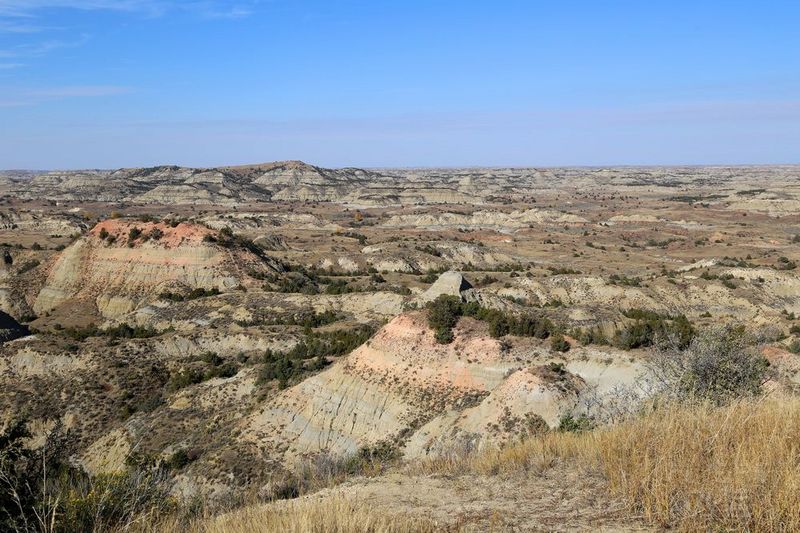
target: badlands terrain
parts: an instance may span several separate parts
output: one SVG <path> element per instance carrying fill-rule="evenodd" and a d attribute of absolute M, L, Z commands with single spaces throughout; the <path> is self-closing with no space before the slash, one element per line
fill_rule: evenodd
<path fill-rule="evenodd" d="M 643 388 L 662 334 L 684 350 L 695 333 L 726 325 L 744 325 L 770 369 L 764 387 L 772 396 L 796 394 L 800 378 L 800 166 L 734 167 L 503 169 L 325 169 L 292 161 L 259 165 L 197 169 L 170 166 L 109 171 L 0 171 L 0 429 L 24 422 L 29 449 L 53 447 L 70 466 L 92 476 L 159 467 L 172 498 L 226 502 L 351 497 L 375 507 L 433 522 L 413 527 L 458 530 L 642 530 L 669 526 L 608 488 L 609 479 L 557 459 L 528 477 L 498 477 L 476 468 L 435 473 L 436 460 L 506 448 L 557 433 L 586 431 L 623 420 Z M 435 308 L 447 315 L 437 324 Z"/>

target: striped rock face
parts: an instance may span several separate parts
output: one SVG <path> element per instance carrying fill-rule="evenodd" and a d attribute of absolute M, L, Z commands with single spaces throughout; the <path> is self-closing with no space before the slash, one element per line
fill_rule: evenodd
<path fill-rule="evenodd" d="M 98 224 L 86 235 L 65 249 L 55 260 L 33 306 L 37 314 L 48 312 L 63 304 L 76 301 L 96 308 L 101 316 L 114 319 L 133 311 L 165 290 L 175 287 L 229 290 L 247 282 L 241 272 L 246 268 L 269 269 L 270 265 L 262 261 L 247 250 L 222 247 L 208 239 L 216 232 L 202 226 L 182 223 L 174 227 L 164 223 L 141 222 L 124 220 L 107 220 Z"/>
<path fill-rule="evenodd" d="M 422 312 L 400 315 L 382 328 L 370 341 L 330 368 L 285 391 L 242 422 L 242 438 L 290 464 L 316 454 L 349 455 L 366 446 L 389 443 L 404 447 L 407 455 L 418 456 L 461 444 L 464 437 L 474 444 L 494 443 L 557 424 L 561 414 L 574 407 L 585 384 L 583 379 L 567 372 L 560 376 L 550 375 L 539 367 L 541 353 L 525 348 L 527 361 L 521 359 L 521 352 L 507 352 L 501 342 L 489 336 L 483 323 L 463 318 L 455 331 L 455 342 L 447 345 L 437 344 Z"/>

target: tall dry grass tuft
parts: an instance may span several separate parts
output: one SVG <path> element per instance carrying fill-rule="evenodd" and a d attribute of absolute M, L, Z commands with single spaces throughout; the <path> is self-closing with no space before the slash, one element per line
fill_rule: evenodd
<path fill-rule="evenodd" d="M 181 524 L 162 523 L 156 530 L 161 531 L 185 531 L 189 533 L 270 533 L 275 532 L 298 533 L 430 533 L 443 530 L 435 523 L 423 518 L 414 518 L 372 508 L 363 503 L 352 502 L 342 497 L 333 497 L 303 499 L 277 504 L 247 507 L 224 515 L 198 520 L 188 526 Z"/>
<path fill-rule="evenodd" d="M 722 407 L 706 405 L 664 407 L 642 417 L 616 426 L 584 433 L 552 433 L 507 448 L 468 455 L 456 454 L 431 460 L 408 468 L 419 474 L 472 472 L 488 475 L 515 475 L 521 472 L 541 472 L 561 460 L 601 472 L 606 477 L 613 492 L 627 500 L 633 512 L 642 515 L 652 523 L 692 531 L 725 530 L 778 531 L 800 531 L 800 398 L 774 398 L 760 401 L 741 401 Z"/>
<path fill-rule="evenodd" d="M 725 407 L 667 408 L 643 418 L 598 434 L 592 439 L 597 455 L 595 459 L 608 479 L 612 490 L 622 495 L 650 521 L 665 525 L 676 525 L 688 530 L 800 531 L 800 399 L 777 400 L 773 399 L 759 402 L 738 402 Z"/>

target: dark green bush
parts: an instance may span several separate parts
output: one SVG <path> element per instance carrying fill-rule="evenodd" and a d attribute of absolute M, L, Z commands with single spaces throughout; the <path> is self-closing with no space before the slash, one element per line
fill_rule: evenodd
<path fill-rule="evenodd" d="M 35 259 L 26 262 L 19 267 L 18 273 L 23 274 L 28 272 L 34 269 L 40 265 L 40 261 Z"/>
<path fill-rule="evenodd" d="M 558 428 L 558 431 L 565 432 L 581 432 L 588 431 L 594 428 L 595 426 L 594 422 L 589 418 L 584 415 L 582 415 L 575 417 L 571 414 L 567 414 L 561 417 Z"/>
<path fill-rule="evenodd" d="M 551 337 L 551 349 L 558 352 L 568 352 L 571 346 L 568 341 L 564 337 L 563 335 L 559 334 Z"/>
<path fill-rule="evenodd" d="M 719 404 L 738 398 L 757 396 L 763 392 L 762 387 L 770 376 L 769 363 L 759 351 L 756 339 L 749 335 L 743 326 L 730 325 L 706 329 L 697 334 L 686 349 L 682 350 L 670 347 L 658 351 L 650 361 L 649 366 L 656 383 L 660 385 L 664 393 L 680 401 L 695 400 L 709 401 Z"/>
<path fill-rule="evenodd" d="M 62 533 L 124 530 L 147 514 L 167 514 L 175 508 L 175 500 L 170 497 L 166 474 L 160 469 L 132 469 L 112 474 L 89 475 L 66 462 L 65 448 L 58 438 L 51 435 L 47 444 L 42 450 L 31 450 L 24 444 L 29 435 L 23 423 L 17 422 L 10 425 L 0 436 L 0 526 L 1 531 L 47 531 L 51 533 Z"/>
<path fill-rule="evenodd" d="M 428 325 L 434 329 L 452 329 L 457 323 L 459 318 L 462 314 L 462 302 L 457 296 L 441 295 L 428 304 Z"/>
<path fill-rule="evenodd" d="M 322 369 L 328 364 L 327 357 L 341 356 L 350 352 L 367 341 L 374 333 L 375 329 L 370 326 L 359 326 L 351 329 L 326 332 L 308 332 L 304 339 L 287 352 L 275 352 L 269 349 L 262 357 L 262 364 L 257 381 L 261 384 L 278 379 L 280 388 L 284 388 L 297 377 Z"/>
<path fill-rule="evenodd" d="M 435 300 L 429 303 L 427 309 L 428 324 L 434 330 L 437 342 L 446 344 L 452 341 L 452 331 L 461 316 L 468 316 L 488 323 L 490 335 L 497 338 L 507 335 L 530 337 L 535 337 L 543 339 L 549 337 L 556 329 L 552 322 L 546 317 L 537 317 L 529 314 L 521 315 L 516 315 L 493 309 L 484 308 L 473 302 L 463 304 L 457 296 L 441 295 Z"/>
<path fill-rule="evenodd" d="M 221 293 L 218 288 L 207 289 L 198 287 L 191 289 L 187 294 L 175 293 L 168 291 L 162 292 L 159 296 L 161 299 L 175 301 L 189 301 L 201 298 L 219 295 Z"/>
<path fill-rule="evenodd" d="M 71 328 L 61 328 L 54 326 L 57 330 L 62 331 L 65 335 L 75 340 L 82 341 L 90 337 L 99 337 L 104 336 L 112 339 L 123 338 L 129 339 L 144 338 L 151 338 L 161 333 L 151 328 L 140 326 L 132 326 L 125 323 L 104 329 L 100 329 L 95 325 L 91 325 L 81 328 L 69 327 Z"/>
<path fill-rule="evenodd" d="M 318 284 L 314 280 L 303 274 L 291 274 L 277 279 L 274 283 L 266 288 L 277 292 L 286 293 L 318 294 L 320 292 Z"/>
<path fill-rule="evenodd" d="M 682 350 L 688 346 L 695 334 L 695 330 L 688 319 L 683 315 L 672 316 L 668 315 L 662 315 L 653 311 L 638 309 L 631 309 L 622 312 L 625 317 L 634 319 L 636 321 L 617 331 L 614 340 L 616 346 L 626 350 L 652 346 L 660 339 L 674 343 Z"/>

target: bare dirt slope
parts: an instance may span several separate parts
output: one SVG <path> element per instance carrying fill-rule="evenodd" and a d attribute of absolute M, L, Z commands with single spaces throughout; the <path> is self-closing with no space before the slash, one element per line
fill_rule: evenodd
<path fill-rule="evenodd" d="M 494 531 L 542 532 L 549 531 L 591 531 L 618 532 L 655 531 L 631 515 L 622 502 L 609 495 L 607 488 L 601 479 L 576 468 L 558 464 L 541 473 L 510 477 L 465 475 L 452 477 L 411 475 L 397 472 L 376 478 L 356 478 L 336 487 L 305 497 L 309 499 L 320 499 L 340 495 L 352 501 L 364 502 L 372 508 L 394 513 L 431 518 L 445 530 L 471 532 Z"/>

